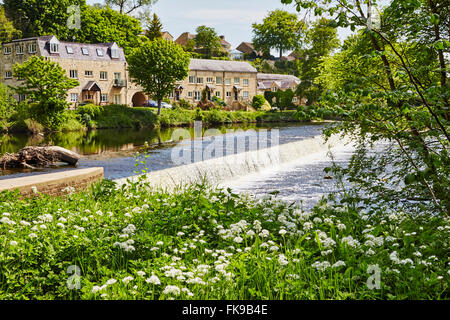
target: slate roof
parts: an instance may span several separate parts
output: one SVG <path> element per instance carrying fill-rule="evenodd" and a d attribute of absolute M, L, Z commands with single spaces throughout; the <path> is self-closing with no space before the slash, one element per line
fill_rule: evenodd
<path fill-rule="evenodd" d="M 190 70 L 193 71 L 231 72 L 256 73 L 257 73 L 257 69 L 252 66 L 247 62 L 246 62 L 219 60 L 195 59 L 191 59 L 190 66 Z"/>
<path fill-rule="evenodd" d="M 258 73 L 257 79 L 265 81 L 266 80 L 270 80 L 277 81 L 275 80 L 294 81 L 300 81 L 300 79 L 298 77 L 291 75 L 276 74 Z"/>
<path fill-rule="evenodd" d="M 119 57 L 115 59 L 111 57 L 111 47 L 116 43 L 108 43 L 88 44 L 71 42 L 59 41 L 59 53 L 50 53 L 49 46 L 49 42 L 55 36 L 43 36 L 39 37 L 29 38 L 13 40 L 11 43 L 23 42 L 32 41 L 37 41 L 42 56 L 47 57 L 58 57 L 66 59 L 70 59 L 96 61 L 120 61 L 125 62 L 126 60 L 124 52 L 122 48 L 118 47 Z M 81 49 L 82 48 L 87 48 L 89 52 L 89 55 L 83 55 Z M 68 54 L 66 47 L 70 46 L 73 50 L 73 54 Z M 97 49 L 102 50 L 104 56 L 99 56 L 97 53 Z"/>
<path fill-rule="evenodd" d="M 300 83 L 300 79 L 296 77 L 291 75 L 271 74 L 258 73 L 257 77 L 258 83 L 258 89 L 262 90 L 266 90 L 271 88 L 274 83 L 281 89 L 284 90 L 292 87 L 292 84 L 298 85 Z"/>

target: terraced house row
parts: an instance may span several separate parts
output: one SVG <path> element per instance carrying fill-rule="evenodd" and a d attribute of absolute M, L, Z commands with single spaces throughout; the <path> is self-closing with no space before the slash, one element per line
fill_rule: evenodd
<path fill-rule="evenodd" d="M 110 104 L 124 104 L 130 106 L 141 106 L 150 98 L 129 78 L 127 62 L 123 50 L 115 43 L 88 44 L 59 41 L 54 35 L 16 40 L 2 45 L 2 54 L 0 54 L 0 67 L 1 81 L 8 85 L 13 86 L 18 84 L 17 79 L 13 78 L 12 68 L 15 63 L 22 63 L 34 54 L 58 63 L 67 73 L 68 77 L 78 80 L 79 86 L 68 91 L 68 101 L 73 107 L 77 107 L 80 102 L 90 102 L 101 105 Z M 178 83 L 174 91 L 169 98 L 173 101 L 184 99 L 192 103 L 200 101 L 202 97 L 202 92 L 206 91 L 207 99 L 211 100 L 214 96 L 224 100 L 230 107 L 237 108 L 244 103 L 251 101 L 255 95 L 264 91 L 267 82 L 262 82 L 256 69 L 247 62 L 195 59 L 191 59 L 189 76 L 184 80 Z M 298 78 L 290 78 L 292 83 L 297 83 Z M 279 81 L 279 89 L 283 90 L 283 83 Z M 15 96 L 20 101 L 27 97 Z"/>

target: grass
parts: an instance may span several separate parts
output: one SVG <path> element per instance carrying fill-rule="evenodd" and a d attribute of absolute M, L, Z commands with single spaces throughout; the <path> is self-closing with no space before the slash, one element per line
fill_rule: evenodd
<path fill-rule="evenodd" d="M 71 194 L 64 197 L 41 196 L 31 199 L 19 200 L 16 193 L 0 193 L 0 242 L 3 248 L 0 254 L 0 299 L 449 299 L 449 238 L 450 224 L 448 218 L 424 215 L 414 217 L 402 212 L 368 211 L 323 201 L 309 213 L 296 206 L 271 198 L 255 200 L 223 190 L 217 190 L 198 185 L 189 187 L 174 194 L 149 189 L 141 182 L 119 188 L 108 180 L 94 187 L 92 193 Z M 380 282 L 377 290 L 376 277 L 372 270 L 380 270 Z M 69 289 L 68 284 L 76 288 L 78 279 L 73 273 L 79 270 L 79 289 Z"/>

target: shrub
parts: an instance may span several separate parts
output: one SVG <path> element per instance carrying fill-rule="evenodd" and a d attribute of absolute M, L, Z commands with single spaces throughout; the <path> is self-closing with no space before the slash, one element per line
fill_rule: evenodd
<path fill-rule="evenodd" d="M 263 95 L 256 95 L 253 97 L 252 106 L 252 107 L 258 110 L 267 102 Z"/>
<path fill-rule="evenodd" d="M 86 104 L 88 105 L 79 106 L 76 112 L 82 116 L 86 115 L 90 117 L 90 119 L 92 119 L 94 120 L 98 118 L 102 112 L 102 107 L 92 104 Z"/>
<path fill-rule="evenodd" d="M 178 102 L 178 106 L 179 104 L 180 108 L 185 109 L 191 110 L 195 108 L 194 107 L 189 101 L 182 99 Z"/>

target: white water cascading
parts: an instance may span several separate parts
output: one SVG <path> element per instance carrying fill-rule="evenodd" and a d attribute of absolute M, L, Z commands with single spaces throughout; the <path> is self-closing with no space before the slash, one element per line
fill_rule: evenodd
<path fill-rule="evenodd" d="M 213 187 L 223 182 L 238 178 L 267 169 L 275 168 L 283 164 L 292 163 L 315 153 L 325 152 L 330 149 L 344 144 L 348 142 L 337 136 L 333 136 L 325 143 L 321 136 L 308 139 L 279 145 L 260 150 L 250 151 L 207 160 L 190 164 L 148 173 L 145 180 L 151 187 L 160 188 L 167 191 L 171 191 L 187 185 L 206 182 Z M 136 182 L 140 176 L 134 176 L 132 177 L 115 180 L 120 186 L 129 182 Z"/>

